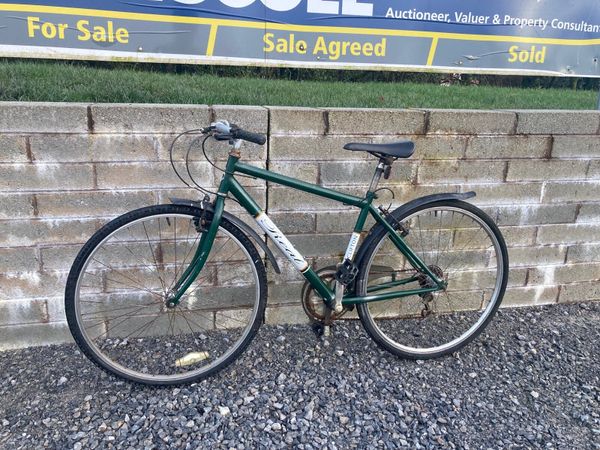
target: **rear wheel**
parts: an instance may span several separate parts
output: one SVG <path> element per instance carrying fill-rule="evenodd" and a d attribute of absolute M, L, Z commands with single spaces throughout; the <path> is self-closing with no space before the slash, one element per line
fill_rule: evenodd
<path fill-rule="evenodd" d="M 359 316 L 367 332 L 383 348 L 399 356 L 417 359 L 433 358 L 456 351 L 472 340 L 486 327 L 502 301 L 508 278 L 508 256 L 504 240 L 496 225 L 483 211 L 468 203 L 455 200 L 447 200 L 423 205 L 395 216 L 402 229 L 397 230 L 398 234 L 408 232 L 403 239 L 435 275 L 447 282 L 447 288 L 436 292 L 357 305 Z M 415 269 L 393 243 L 387 231 L 382 226 L 370 239 L 360 270 L 357 283 L 357 292 L 360 296 L 390 293 L 396 291 L 432 287 L 436 284 L 425 274 Z"/>
<path fill-rule="evenodd" d="M 201 209 L 179 205 L 160 205 L 132 211 L 114 220 L 99 230 L 81 250 L 72 267 L 66 287 L 66 313 L 70 329 L 76 341 L 86 355 L 101 367 L 118 376 L 144 384 L 176 384 L 196 381 L 214 373 L 231 363 L 248 345 L 260 326 L 266 304 L 266 273 L 259 254 L 251 242 L 236 226 L 223 219 L 204 268 L 176 306 L 169 304 L 170 292 L 193 258 L 202 235 Z M 209 213 L 204 219 L 211 220 Z"/>

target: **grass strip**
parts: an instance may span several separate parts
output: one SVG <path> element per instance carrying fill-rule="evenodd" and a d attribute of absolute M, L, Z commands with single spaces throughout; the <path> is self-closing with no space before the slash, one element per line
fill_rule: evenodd
<path fill-rule="evenodd" d="M 272 105 L 319 107 L 405 108 L 508 109 L 595 109 L 598 95 L 595 91 L 563 89 L 529 89 L 488 86 L 443 86 L 427 83 L 311 81 L 297 81 L 244 76 L 224 77 L 203 73 L 198 75 L 190 71 L 180 74 L 160 72 L 160 66 L 151 69 L 125 65 L 109 68 L 59 62 L 2 60 L 0 64 L 0 101 L 94 102 L 103 103 L 165 103 L 188 104 Z"/>

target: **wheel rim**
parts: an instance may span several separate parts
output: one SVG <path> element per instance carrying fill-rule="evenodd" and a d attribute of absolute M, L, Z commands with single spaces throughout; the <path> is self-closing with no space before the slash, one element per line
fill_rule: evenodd
<path fill-rule="evenodd" d="M 197 377 L 214 370 L 233 355 L 245 341 L 252 329 L 258 314 L 260 293 L 259 275 L 248 251 L 231 232 L 221 227 L 203 270 L 175 308 L 169 308 L 166 304 L 169 290 L 191 261 L 201 236 L 196 230 L 193 215 L 171 213 L 142 217 L 118 228 L 106 236 L 93 250 L 85 261 L 78 277 L 75 292 L 75 310 L 77 323 L 84 339 L 103 365 L 126 377 L 148 382 L 175 382 Z"/>
<path fill-rule="evenodd" d="M 447 206 L 439 206 L 420 210 L 401 220 L 410 233 L 404 238 L 407 243 L 437 276 L 442 276 L 449 284 L 445 291 L 433 294 L 430 299 L 417 296 L 405 297 L 389 301 L 375 302 L 360 305 L 362 315 L 386 344 L 402 352 L 423 356 L 443 353 L 457 347 L 477 333 L 492 313 L 501 293 L 504 275 L 504 259 L 501 244 L 488 224 L 474 213 L 465 209 Z M 386 234 L 378 244 L 368 260 L 363 283 L 363 291 L 373 289 L 374 285 L 419 275 L 394 246 L 395 255 L 390 251 L 393 245 Z M 384 293 L 396 290 L 423 287 L 432 282 L 426 277 L 405 285 L 376 292 Z"/>

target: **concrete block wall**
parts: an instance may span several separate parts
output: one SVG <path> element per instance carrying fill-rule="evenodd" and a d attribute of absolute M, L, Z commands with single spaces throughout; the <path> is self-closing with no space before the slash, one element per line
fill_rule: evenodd
<path fill-rule="evenodd" d="M 356 194 L 364 193 L 374 169 L 374 159 L 368 155 L 341 150 L 346 141 L 384 142 L 407 138 L 415 140 L 417 151 L 410 160 L 396 162 L 388 186 L 396 192 L 395 205 L 429 193 L 478 191 L 474 202 L 488 211 L 501 227 L 509 246 L 511 274 L 504 306 L 519 306 L 600 299 L 600 112 L 585 111 L 489 111 L 316 109 L 273 107 L 0 103 L 0 344 L 0 349 L 69 341 L 62 303 L 65 279 L 77 251 L 98 227 L 120 213 L 145 205 L 167 202 L 170 196 L 195 197 L 173 174 L 168 157 L 169 144 L 180 131 L 199 128 L 222 117 L 253 131 L 269 134 L 267 146 L 244 145 L 244 161 L 308 181 Z M 318 269 L 334 263 L 343 254 L 357 212 L 342 205 L 256 180 L 240 179 L 279 226 Z M 282 276 L 270 272 L 268 323 L 306 321 L 299 302 L 302 278 L 281 257 Z M 194 170 L 203 185 L 214 186 L 221 176 L 200 157 L 194 157 Z M 189 136 L 176 145 L 176 154 L 181 161 L 190 141 Z M 226 151 L 210 143 L 208 152 L 222 161 Z"/>

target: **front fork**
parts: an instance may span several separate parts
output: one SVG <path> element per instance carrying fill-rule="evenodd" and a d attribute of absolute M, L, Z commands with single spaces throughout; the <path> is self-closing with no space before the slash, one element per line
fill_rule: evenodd
<path fill-rule="evenodd" d="M 206 231 L 199 230 L 202 234 L 199 244 L 190 263 L 184 272 L 168 294 L 167 307 L 172 308 L 178 305 L 186 291 L 194 282 L 203 268 L 207 260 L 218 230 L 223 214 L 225 201 L 223 196 L 218 195 L 214 205 L 214 212 L 208 228 Z"/>

